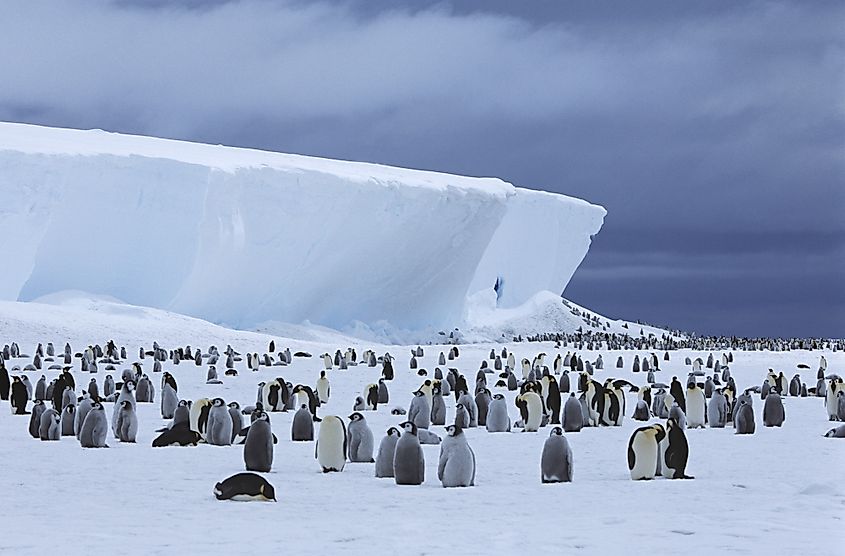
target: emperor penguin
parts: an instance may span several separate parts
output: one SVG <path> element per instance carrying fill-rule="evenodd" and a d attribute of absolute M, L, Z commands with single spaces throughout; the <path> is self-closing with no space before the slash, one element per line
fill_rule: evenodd
<path fill-rule="evenodd" d="M 62 410 L 60 421 L 61 436 L 75 436 L 74 427 L 76 409 L 76 405 L 68 405 Z"/>
<path fill-rule="evenodd" d="M 713 392 L 708 405 L 708 416 L 709 426 L 712 428 L 724 428 L 728 420 L 728 403 L 721 389 L 717 388 Z"/>
<path fill-rule="evenodd" d="M 749 402 L 742 398 L 738 403 L 734 420 L 735 434 L 753 434 L 755 431 L 755 419 L 753 409 Z"/>
<path fill-rule="evenodd" d="M 355 462 L 374 463 L 373 454 L 374 443 L 373 434 L 363 415 L 359 412 L 355 412 L 349 416 L 350 421 L 347 428 L 348 446 L 348 456 L 350 462 Z"/>
<path fill-rule="evenodd" d="M 243 428 L 243 416 L 241 412 L 239 403 L 235 401 L 228 403 L 228 412 L 232 422 L 232 430 L 231 441 L 233 444 L 235 439 Z"/>
<path fill-rule="evenodd" d="M 317 408 L 319 404 L 316 394 L 309 385 L 297 384 L 292 390 L 292 394 L 297 395 L 297 403 L 300 405 L 304 403 L 308 406 L 308 408 L 312 415 L 312 419 L 316 422 L 320 422 L 320 418 L 317 415 Z"/>
<path fill-rule="evenodd" d="M 417 428 L 427 429 L 430 425 L 431 415 L 431 410 L 426 396 L 421 390 L 417 390 L 412 398 L 408 412 L 408 420 L 413 422 Z"/>
<path fill-rule="evenodd" d="M 281 380 L 275 379 L 268 382 L 263 386 L 262 393 L 262 401 L 265 411 L 272 412 L 284 411 L 284 400 L 282 394 Z"/>
<path fill-rule="evenodd" d="M 46 400 L 46 379 L 45 375 L 41 375 L 39 379 L 36 384 L 33 396 L 34 400 Z"/>
<path fill-rule="evenodd" d="M 763 413 L 763 424 L 767 427 L 781 427 L 785 419 L 785 410 L 780 395 L 771 392 L 764 402 Z"/>
<path fill-rule="evenodd" d="M 545 441 L 541 457 L 541 483 L 571 482 L 573 477 L 573 459 L 572 452 L 567 440 L 563 435 L 563 429 L 559 426 L 554 426 L 551 431 L 549 437 Z"/>
<path fill-rule="evenodd" d="M 270 472 L 273 460 L 273 436 L 269 419 L 269 415 L 263 411 L 256 411 L 257 415 L 251 424 L 245 441 L 243 454 L 246 471 Z"/>
<path fill-rule="evenodd" d="M 66 385 L 62 397 L 61 410 L 63 410 L 67 407 L 73 405 L 75 406 L 77 402 L 77 397 L 75 391 L 70 387 L 72 386 Z"/>
<path fill-rule="evenodd" d="M 845 425 L 841 425 L 837 427 L 828 431 L 824 436 L 830 438 L 845 438 Z"/>
<path fill-rule="evenodd" d="M 400 431 L 395 427 L 390 427 L 381 441 L 375 463 L 375 476 L 378 478 L 394 478 L 393 462 L 397 442 L 401 435 Z"/>
<path fill-rule="evenodd" d="M 39 430 L 41 417 L 47 407 L 42 400 L 35 400 L 34 404 L 32 408 L 28 430 L 30 434 L 33 438 L 39 439 L 40 435 Z M 2 356 L 0 356 L 0 361 L 2 361 Z"/>
<path fill-rule="evenodd" d="M 60 415 L 55 409 L 49 408 L 42 413 L 39 429 L 40 440 L 45 441 L 55 441 L 60 440 L 61 433 L 60 422 Z"/>
<path fill-rule="evenodd" d="M 686 404 L 687 408 L 686 415 L 686 426 L 689 428 L 704 428 L 706 421 L 706 397 L 704 391 L 697 384 L 693 383 L 687 387 L 686 396 Z"/>
<path fill-rule="evenodd" d="M 508 414 L 507 403 L 503 394 L 493 394 L 493 398 L 489 404 L 486 422 L 487 431 L 491 433 L 502 432 L 510 432 L 511 428 L 511 421 Z"/>
<path fill-rule="evenodd" d="M 668 418 L 674 419 L 678 424 L 681 428 L 686 428 L 686 415 L 680 407 L 675 401 L 670 409 Z"/>
<path fill-rule="evenodd" d="M 315 456 L 323 472 L 341 472 L 345 466 L 348 449 L 348 443 L 345 424 L 339 416 L 330 415 L 323 418 L 321 423 L 315 450 Z"/>
<path fill-rule="evenodd" d="M 95 377 L 90 379 L 87 390 L 90 397 L 93 401 L 99 401 L 100 397 L 99 392 L 99 388 Z"/>
<path fill-rule="evenodd" d="M 442 486 L 446 488 L 474 486 L 476 467 L 476 460 L 475 455 L 468 443 L 465 434 L 461 428 L 451 425 L 446 428 L 447 436 L 442 440 L 438 466 L 438 478 L 441 482 Z"/>
<path fill-rule="evenodd" d="M 113 411 L 112 425 L 114 437 L 119 439 L 118 429 L 119 415 L 122 406 L 122 402 L 127 401 L 135 408 L 136 402 L 134 394 L 134 384 L 131 380 L 123 383 L 120 393 L 114 404 Z"/>
<path fill-rule="evenodd" d="M 516 397 L 520 401 L 527 407 L 527 417 L 524 421 L 523 432 L 537 432 L 541 426 L 543 414 L 542 405 L 542 400 L 536 392 L 528 391 Z"/>
<path fill-rule="evenodd" d="M 477 413 L 477 426 L 486 426 L 486 421 L 490 402 L 492 398 L 489 390 L 485 388 L 482 388 L 478 390 L 474 400 L 476 405 Z"/>
<path fill-rule="evenodd" d="M 564 393 L 569 393 L 571 387 L 570 382 L 569 371 L 565 370 L 561 376 L 559 383 L 559 392 Z"/>
<path fill-rule="evenodd" d="M 444 398 L 442 394 L 441 385 L 441 381 L 436 381 L 432 388 L 432 399 L 431 416 L 430 421 L 431 425 L 440 426 L 445 425 L 446 419 L 446 407 Z"/>
<path fill-rule="evenodd" d="M 389 404 L 389 391 L 385 382 L 385 378 L 378 378 L 378 403 L 383 404 Z"/>
<path fill-rule="evenodd" d="M 657 471 L 660 442 L 665 438 L 666 434 L 662 425 L 656 424 L 636 429 L 629 439 L 627 453 L 628 465 L 632 480 L 649 480 L 654 478 Z"/>
<path fill-rule="evenodd" d="M 404 432 L 398 440 L 395 447 L 393 466 L 395 481 L 397 485 L 419 485 L 424 482 L 425 472 L 425 464 L 424 455 L 417 434 L 417 426 L 412 422 L 408 421 L 401 424 Z"/>
<path fill-rule="evenodd" d="M 330 395 L 330 383 L 326 375 L 326 371 L 324 370 L 320 372 L 320 376 L 316 384 L 316 392 L 319 400 L 321 404 L 328 403 Z"/>
<path fill-rule="evenodd" d="M 119 409 L 114 427 L 116 432 L 116 436 L 121 442 L 132 443 L 136 441 L 138 422 L 134 406 L 130 400 L 124 400 L 119 403 Z"/>
<path fill-rule="evenodd" d="M 683 391 L 682 386 L 677 377 L 678 376 L 673 376 L 669 392 L 672 396 L 675 402 L 677 402 L 682 411 L 686 412 L 686 402 Z"/>
<path fill-rule="evenodd" d="M 635 409 L 633 413 L 632 418 L 637 421 L 648 421 L 651 417 L 651 413 L 648 404 L 643 400 L 638 400 Z"/>
<path fill-rule="evenodd" d="M 366 402 L 365 407 L 367 410 L 376 411 L 379 403 L 378 398 L 378 384 L 370 384 L 365 387 L 364 393 L 366 394 Z"/>
<path fill-rule="evenodd" d="M 462 428 L 467 428 L 469 424 L 469 414 L 463 404 L 458 403 L 455 407 L 455 415 L 454 424 Z"/>
<path fill-rule="evenodd" d="M 551 424 L 560 424 L 561 397 L 558 383 L 554 376 L 544 376 L 541 382 L 543 385 L 543 392 L 545 400 L 545 404 L 547 411 L 550 415 L 550 420 Z"/>
<path fill-rule="evenodd" d="M 154 402 L 154 392 L 152 383 L 146 375 L 142 375 L 138 381 L 135 394 L 137 402 L 150 403 Z"/>
<path fill-rule="evenodd" d="M 666 448 L 663 454 L 663 475 L 668 478 L 677 479 L 692 479 L 693 477 L 685 475 L 685 470 L 688 462 L 689 452 L 689 446 L 685 435 L 684 430 L 676 420 L 670 417 L 667 421 L 666 430 Z"/>
<path fill-rule="evenodd" d="M 306 404 L 301 404 L 300 408 L 295 413 L 292 421 L 291 432 L 291 441 L 312 441 L 314 438 L 314 428 L 312 416 Z"/>
<path fill-rule="evenodd" d="M 274 487 L 265 479 L 259 475 L 252 473 L 238 473 L 216 484 L 213 491 L 217 500 L 258 501 L 276 501 Z"/>
<path fill-rule="evenodd" d="M 464 391 L 458 399 L 458 403 L 464 406 L 469 415 L 469 419 L 468 428 L 474 428 L 478 426 L 478 408 L 474 398 Z M 422 428 L 428 428 L 427 426 Z"/>
<path fill-rule="evenodd" d="M 176 391 L 170 384 L 165 382 L 162 388 L 161 397 L 161 417 L 164 419 L 172 419 L 178 403 L 178 396 Z"/>
<path fill-rule="evenodd" d="M 98 448 L 107 447 L 106 442 L 108 427 L 107 417 L 104 408 L 101 403 L 95 401 L 86 416 L 79 434 L 79 440 L 82 448 Z"/>
<path fill-rule="evenodd" d="M 583 417 L 581 404 L 573 391 L 570 395 L 564 405 L 563 414 L 563 430 L 567 432 L 579 432 L 583 426 Z"/>
<path fill-rule="evenodd" d="M 201 438 L 206 439 L 207 433 L 208 417 L 212 404 L 211 400 L 207 398 L 200 398 L 191 404 L 189 413 L 190 417 L 190 429 L 200 434 Z"/>
<path fill-rule="evenodd" d="M 232 418 L 226 405 L 224 400 L 218 397 L 212 401 L 212 405 L 209 411 L 206 432 L 206 440 L 209 445 L 226 446 L 231 445 L 233 434 L 233 427 Z"/>
<path fill-rule="evenodd" d="M 838 409 L 839 401 L 838 396 L 839 392 L 845 391 L 845 382 L 841 377 L 833 376 L 828 383 L 825 398 L 825 405 L 828 415 L 828 419 L 831 421 L 839 420 L 839 413 Z"/>

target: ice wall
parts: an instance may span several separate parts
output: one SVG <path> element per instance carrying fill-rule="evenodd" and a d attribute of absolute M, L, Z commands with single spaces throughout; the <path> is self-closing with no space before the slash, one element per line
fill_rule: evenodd
<path fill-rule="evenodd" d="M 600 228 L 604 210 L 574 198 L 519 189 L 498 179 L 476 178 L 145 137 L 0 123 L 0 249 L 7 261 L 0 276 L 0 298 L 27 301 L 61 290 L 77 290 L 114 297 L 133 304 L 162 308 L 244 328 L 264 321 L 313 322 L 340 328 L 355 320 L 367 323 L 387 322 L 408 330 L 459 323 L 469 293 L 492 286 L 497 276 L 505 276 L 502 303 L 516 304 L 542 289 L 562 290 L 589 247 L 589 236 Z"/>

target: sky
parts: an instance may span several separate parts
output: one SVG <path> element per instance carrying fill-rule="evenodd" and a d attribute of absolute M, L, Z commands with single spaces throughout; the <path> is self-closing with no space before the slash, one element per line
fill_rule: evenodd
<path fill-rule="evenodd" d="M 575 195 L 608 208 L 604 226 L 564 295 L 602 314 L 702 333 L 753 336 L 844 336 L 845 324 L 845 1 L 627 1 L 573 0 L 520 2 L 481 0 L 447 2 L 367 0 L 282 1 L 166 0 L 4 0 L 0 5 L 0 120 L 134 133 L 500 178 L 521 186 Z"/>

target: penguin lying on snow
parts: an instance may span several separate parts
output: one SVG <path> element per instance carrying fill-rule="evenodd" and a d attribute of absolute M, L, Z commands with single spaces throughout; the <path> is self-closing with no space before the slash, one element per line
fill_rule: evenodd
<path fill-rule="evenodd" d="M 219 500 L 254 501 L 276 501 L 274 487 L 264 478 L 254 473 L 238 473 L 215 485 L 214 490 L 215 497 Z"/>

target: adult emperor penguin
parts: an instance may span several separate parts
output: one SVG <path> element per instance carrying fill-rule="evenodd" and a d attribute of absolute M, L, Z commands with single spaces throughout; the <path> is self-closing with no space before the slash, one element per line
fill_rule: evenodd
<path fill-rule="evenodd" d="M 682 411 L 686 412 L 686 401 L 684 396 L 684 392 L 682 386 L 677 377 L 678 376 L 673 376 L 669 392 L 672 396 L 675 402 L 677 402 Z"/>
<path fill-rule="evenodd" d="M 347 430 L 348 444 L 348 456 L 350 462 L 374 463 L 373 455 L 374 441 L 373 434 L 363 415 L 359 412 L 355 412 L 349 416 L 350 421 Z"/>
<path fill-rule="evenodd" d="M 736 413 L 734 417 L 735 434 L 753 434 L 756 428 L 753 408 L 749 402 L 744 399 L 739 399 L 739 404 L 736 409 Z"/>
<path fill-rule="evenodd" d="M 28 398 L 25 386 L 19 376 L 13 376 L 11 387 L 11 407 L 14 414 L 19 415 L 27 414 L 26 407 Z"/>
<path fill-rule="evenodd" d="M 263 411 L 257 411 L 258 414 L 250 426 L 244 445 L 243 455 L 246 469 L 247 471 L 270 472 L 272 465 L 274 452 L 273 451 L 273 436 L 269 419 L 269 415 Z"/>
<path fill-rule="evenodd" d="M 487 431 L 491 433 L 500 432 L 510 432 L 511 428 L 511 422 L 508 413 L 507 404 L 504 395 L 496 393 L 493 397 L 488 408 L 486 424 Z"/>
<path fill-rule="evenodd" d="M 119 403 L 119 409 L 115 425 L 114 424 L 116 436 L 121 442 L 132 443 L 136 441 L 138 422 L 134 406 L 130 400 L 124 400 Z"/>
<path fill-rule="evenodd" d="M 686 426 L 689 428 L 704 428 L 706 421 L 706 397 L 704 391 L 696 383 L 687 386 L 686 397 L 686 404 L 687 408 L 686 415 Z"/>
<path fill-rule="evenodd" d="M 527 409 L 527 416 L 524 420 L 523 432 L 537 432 L 541 426 L 543 414 L 542 404 L 542 400 L 536 392 L 528 391 L 516 397 L 516 399 L 524 404 Z"/>
<path fill-rule="evenodd" d="M 279 381 L 277 378 L 264 384 L 261 393 L 262 401 L 265 411 L 272 412 L 284 411 L 284 401 L 282 393 L 282 383 L 285 381 Z"/>
<path fill-rule="evenodd" d="M 314 438 L 314 428 L 312 416 L 306 404 L 301 404 L 300 408 L 295 413 L 292 421 L 291 430 L 291 441 L 312 441 Z"/>
<path fill-rule="evenodd" d="M 10 389 L 11 385 L 9 376 L 8 371 L 5 366 L 4 357 L 0 354 L 0 400 L 4 401 L 9 399 Z"/>
<path fill-rule="evenodd" d="M 825 395 L 825 405 L 829 420 L 832 421 L 839 420 L 839 416 L 838 407 L 839 403 L 838 396 L 839 392 L 845 391 L 845 382 L 841 377 L 833 376 L 827 385 L 827 389 Z"/>
<path fill-rule="evenodd" d="M 708 405 L 708 416 L 709 426 L 712 428 L 724 428 L 728 420 L 728 403 L 721 389 L 717 388 L 713 392 Z"/>
<path fill-rule="evenodd" d="M 685 475 L 685 471 L 689 455 L 689 446 L 683 429 L 675 419 L 669 418 L 666 426 L 667 430 L 665 444 L 665 451 L 662 452 L 663 475 L 668 478 L 677 479 L 693 479 L 693 477 Z"/>
<path fill-rule="evenodd" d="M 106 414 L 103 405 L 98 402 L 94 402 L 83 423 L 79 435 L 79 440 L 82 448 L 98 448 L 107 447 L 106 440 L 108 425 Z"/>
<path fill-rule="evenodd" d="M 326 371 L 324 370 L 320 372 L 320 376 L 316 384 L 316 392 L 319 400 L 321 404 L 328 403 L 330 395 L 330 382 L 326 376 Z"/>
<path fill-rule="evenodd" d="M 561 427 L 557 426 L 552 428 L 549 438 L 545 441 L 541 457 L 541 483 L 571 482 L 573 477 L 573 459 L 572 452 L 567 440 L 563 435 L 563 431 Z"/>
<path fill-rule="evenodd" d="M 252 473 L 238 473 L 216 484 L 213 491 L 217 500 L 256 501 L 276 501 L 274 487 L 265 479 L 259 475 Z"/>
<path fill-rule="evenodd" d="M 393 465 L 395 482 L 399 485 L 419 485 L 424 482 L 425 472 L 425 464 L 424 455 L 417 434 L 417 426 L 412 422 L 408 421 L 401 424 L 404 432 L 396 443 Z"/>
<path fill-rule="evenodd" d="M 420 390 L 415 391 L 408 410 L 408 420 L 413 422 L 417 428 L 427 429 L 430 425 L 431 415 L 431 410 L 426 395 Z"/>
<path fill-rule="evenodd" d="M 581 403 L 576 397 L 574 392 L 572 392 L 564 405 L 562 423 L 564 432 L 579 432 L 584 425 L 583 414 Z"/>
<path fill-rule="evenodd" d="M 447 435 L 443 440 L 441 446 L 438 467 L 438 477 L 443 487 L 449 488 L 474 486 L 474 482 L 476 471 L 476 460 L 475 455 L 468 443 L 465 434 L 461 428 L 452 425 L 446 428 Z"/>
<path fill-rule="evenodd" d="M 375 463 L 375 476 L 378 478 L 394 478 L 393 462 L 395 454 L 395 450 L 397 442 L 401 435 L 400 431 L 394 427 L 390 427 L 381 441 Z"/>
<path fill-rule="evenodd" d="M 205 439 L 207 432 L 208 416 L 212 403 L 210 399 L 206 398 L 200 398 L 192 403 L 190 407 L 190 429 L 200 434 L 203 439 Z"/>
<path fill-rule="evenodd" d="M 763 424 L 767 427 L 781 427 L 785 419 L 785 411 L 781 397 L 777 393 L 771 392 L 764 402 L 763 413 Z"/>
<path fill-rule="evenodd" d="M 440 426 L 445 425 L 446 419 L 446 407 L 444 398 L 442 394 L 441 381 L 435 381 L 432 388 L 432 398 L 431 417 L 430 419 L 431 425 Z"/>
<path fill-rule="evenodd" d="M 642 427 L 635 430 L 629 439 L 627 453 L 628 466 L 633 480 L 646 480 L 653 479 L 657 471 L 659 451 L 659 445 L 666 435 L 662 425 L 657 424 L 649 426 Z"/>
<path fill-rule="evenodd" d="M 39 429 L 40 440 L 45 441 L 55 441 L 60 440 L 61 433 L 60 424 L 60 416 L 58 412 L 51 408 L 47 408 L 42 414 Z"/>
<path fill-rule="evenodd" d="M 345 466 L 348 449 L 348 443 L 345 424 L 340 417 L 332 415 L 323 418 L 321 424 L 315 450 L 315 456 L 323 472 L 341 472 Z"/>
<path fill-rule="evenodd" d="M 558 383 L 554 376 L 544 376 L 541 381 L 543 386 L 543 390 L 547 412 L 550 416 L 550 422 L 553 424 L 560 424 L 561 397 Z"/>
<path fill-rule="evenodd" d="M 208 444 L 220 446 L 231 445 L 232 441 L 233 433 L 232 419 L 224 400 L 218 397 L 212 401 L 212 405 L 209 411 L 206 433 L 206 440 Z"/>

